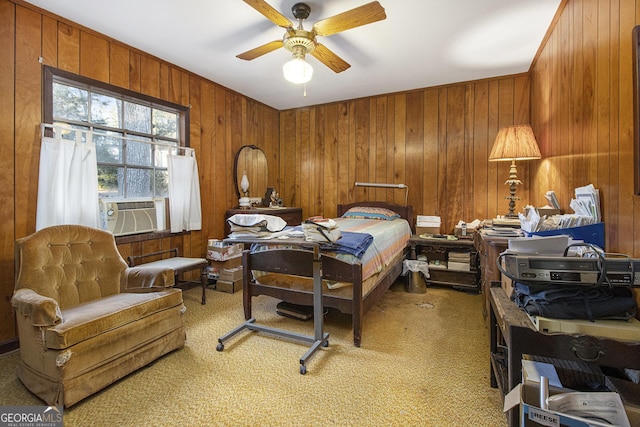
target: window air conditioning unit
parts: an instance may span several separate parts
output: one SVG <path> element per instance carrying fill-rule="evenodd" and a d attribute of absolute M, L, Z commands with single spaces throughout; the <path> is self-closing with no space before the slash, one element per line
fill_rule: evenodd
<path fill-rule="evenodd" d="M 115 236 L 119 236 L 157 231 L 161 231 L 165 229 L 165 219 L 164 198 L 148 200 L 139 201 L 127 200 L 100 199 L 100 204 L 102 220 L 102 228 L 110 232 Z"/>

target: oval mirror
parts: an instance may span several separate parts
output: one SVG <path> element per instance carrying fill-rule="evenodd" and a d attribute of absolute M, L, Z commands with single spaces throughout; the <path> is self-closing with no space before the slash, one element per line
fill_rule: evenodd
<path fill-rule="evenodd" d="M 268 169 L 266 156 L 262 149 L 254 145 L 245 145 L 240 148 L 235 157 L 234 166 L 235 187 L 238 198 L 242 197 L 241 182 L 243 174 L 246 173 L 249 184 L 247 196 L 251 198 L 264 198 L 267 189 L 268 177 Z"/>

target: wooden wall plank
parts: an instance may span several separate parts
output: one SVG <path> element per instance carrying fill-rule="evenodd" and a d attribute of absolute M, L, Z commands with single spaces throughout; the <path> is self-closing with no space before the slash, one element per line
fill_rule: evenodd
<path fill-rule="evenodd" d="M 348 198 L 350 190 L 354 184 L 352 173 L 353 169 L 350 168 L 351 160 L 353 156 L 350 150 L 350 146 L 344 142 L 349 140 L 349 109 L 348 104 L 344 102 L 337 104 L 337 126 L 336 130 L 337 154 L 337 183 L 336 187 L 337 191 L 337 200 L 344 200 Z"/>
<path fill-rule="evenodd" d="M 16 216 L 16 237 L 27 236 L 35 227 L 35 222 L 38 176 L 34 171 L 38 171 L 40 149 L 38 141 L 39 127 L 41 120 L 41 66 L 38 61 L 41 51 L 41 17 L 38 13 L 18 5 L 16 9 L 15 62 L 15 165 L 15 182 L 16 186 L 15 205 L 16 211 L 24 214 Z"/>
<path fill-rule="evenodd" d="M 129 51 L 121 45 L 114 43 L 109 43 L 109 82 L 110 84 L 128 89 L 130 81 L 129 76 Z"/>
<path fill-rule="evenodd" d="M 472 127 L 468 132 L 472 133 L 473 155 L 473 173 L 470 187 L 473 192 L 473 211 L 469 220 L 488 218 L 488 202 L 487 198 L 488 188 L 488 165 L 485 159 L 488 159 L 491 147 L 491 145 L 488 140 L 489 86 L 489 82 L 479 82 L 474 85 L 473 109 L 474 113 L 470 119 L 471 123 L 466 126 Z"/>
<path fill-rule="evenodd" d="M 409 199 L 414 201 L 413 204 L 419 208 L 417 212 L 422 212 L 424 207 L 421 188 L 422 186 L 413 184 L 422 181 L 424 174 L 424 95 L 422 91 L 414 91 L 407 94 L 406 99 L 406 106 L 405 151 L 406 156 L 405 161 L 405 177 L 406 183 L 409 187 Z"/>
<path fill-rule="evenodd" d="M 104 82 L 109 82 L 109 42 L 105 39 L 91 33 L 80 31 L 80 74 L 93 79 Z"/>
<path fill-rule="evenodd" d="M 16 63 L 12 60 L 0 60 L 0 119 L 0 150 L 0 216 L 0 275 L 0 319 L 0 343 L 10 340 L 15 336 L 15 319 L 10 300 L 13 293 L 14 273 L 14 258 L 15 222 L 16 214 L 14 201 L 15 189 L 15 168 L 16 156 L 14 143 L 15 139 L 15 71 Z M 16 20 L 16 6 L 12 3 L 4 1 L 0 3 L 0 58 L 15 58 Z"/>
<path fill-rule="evenodd" d="M 57 67 L 58 63 L 58 25 L 56 20 L 47 16 L 42 16 L 42 46 L 41 53 L 43 60 L 42 64 L 50 66 Z"/>
<path fill-rule="evenodd" d="M 635 19 L 636 5 L 630 2 L 620 2 L 620 22 L 617 29 L 618 33 L 620 74 L 618 91 L 619 97 L 619 164 L 617 171 L 619 181 L 618 206 L 618 211 L 617 225 L 619 238 L 616 246 L 621 253 L 633 253 L 635 240 L 627 238 L 634 235 L 634 211 L 628 207 L 633 206 L 635 197 L 633 196 L 634 186 L 633 174 L 628 172 L 634 169 L 633 158 L 634 149 L 633 114 L 633 97 L 624 95 L 633 93 L 633 76 L 632 67 L 627 67 L 621 64 L 633 64 L 632 50 L 633 45 L 627 29 L 635 26 Z"/>
<path fill-rule="evenodd" d="M 404 136 L 406 132 L 406 122 L 404 119 L 406 115 L 406 94 L 394 94 L 394 110 L 389 112 L 394 116 L 389 120 L 393 120 L 394 128 L 393 140 L 394 164 L 394 172 L 395 182 L 402 183 L 406 185 L 411 185 L 407 182 L 406 175 L 406 140 Z M 407 192 L 405 188 L 404 194 L 397 192 L 393 202 L 404 205 Z"/>
<path fill-rule="evenodd" d="M 142 54 L 140 64 L 141 81 L 140 88 L 140 92 L 144 94 L 159 98 L 161 97 L 160 90 L 160 62 L 154 58 Z"/>
<path fill-rule="evenodd" d="M 63 70 L 78 74 L 80 70 L 80 30 L 66 23 L 58 22 L 58 67 Z"/>

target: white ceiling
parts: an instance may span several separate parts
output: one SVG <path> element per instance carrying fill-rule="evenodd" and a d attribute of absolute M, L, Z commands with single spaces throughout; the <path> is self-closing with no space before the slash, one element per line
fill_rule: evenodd
<path fill-rule="evenodd" d="M 188 70 L 249 97 L 280 110 L 523 72 L 528 70 L 561 0 L 379 0 L 388 15 L 385 20 L 324 37 L 318 37 L 318 41 L 351 64 L 351 68 L 337 75 L 311 56 L 306 57 L 314 69 L 313 79 L 306 86 L 306 98 L 302 87 L 288 82 L 282 77 L 282 65 L 292 57 L 283 47 L 251 61 L 239 60 L 235 55 L 282 37 L 285 32 L 241 0 L 115 0 L 103 1 L 71 0 L 26 0 L 33 4 Z M 317 21 L 365 4 L 370 0 L 308 0 L 312 13 L 303 27 L 308 30 Z M 266 0 L 297 26 L 290 7 L 300 0 Z"/>

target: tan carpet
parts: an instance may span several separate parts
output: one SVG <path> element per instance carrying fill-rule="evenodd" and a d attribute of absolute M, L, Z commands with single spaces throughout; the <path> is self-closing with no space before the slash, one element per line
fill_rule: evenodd
<path fill-rule="evenodd" d="M 187 346 L 162 358 L 158 361 L 65 411 L 65 426 L 203 426 L 207 425 L 260 426 L 506 426 L 506 419 L 502 413 L 499 392 L 489 387 L 488 334 L 482 314 L 482 297 L 444 288 L 428 288 L 427 294 L 408 294 L 398 284 L 365 316 L 362 347 L 353 347 L 349 316 L 332 311 L 326 316 L 325 330 L 330 333 L 329 347 L 324 348 L 309 361 L 307 375 L 300 375 L 298 358 L 308 349 L 305 345 L 246 331 L 227 344 L 223 352 L 216 351 L 217 338 L 243 321 L 241 293 L 229 294 L 209 290 L 207 306 L 200 305 L 200 289 L 186 290 Z M 0 357 L 0 405 L 43 405 L 15 378 L 14 367 L 19 355 L 15 352 Z M 270 324 L 313 335 L 313 323 L 284 318 L 275 314 L 276 300 L 266 297 L 254 298 L 254 314 L 260 324 Z"/>

